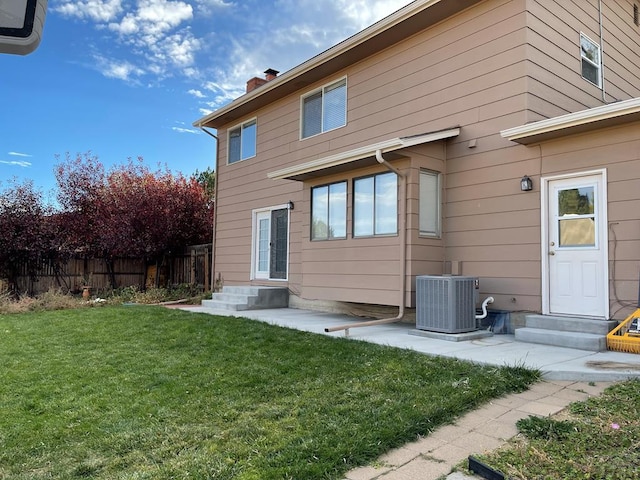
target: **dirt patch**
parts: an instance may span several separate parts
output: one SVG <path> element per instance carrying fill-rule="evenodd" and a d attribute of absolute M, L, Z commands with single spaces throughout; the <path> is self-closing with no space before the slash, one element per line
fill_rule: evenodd
<path fill-rule="evenodd" d="M 627 370 L 640 371 L 640 363 L 615 362 L 607 361 L 590 361 L 585 364 L 589 367 L 606 370 Z"/>

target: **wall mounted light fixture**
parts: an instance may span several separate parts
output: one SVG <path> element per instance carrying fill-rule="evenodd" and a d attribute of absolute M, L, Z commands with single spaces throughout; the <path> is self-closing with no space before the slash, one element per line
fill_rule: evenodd
<path fill-rule="evenodd" d="M 288 203 L 288 209 L 290 210 L 294 210 L 294 202 L 290 200 Z"/>
<path fill-rule="evenodd" d="M 527 175 L 523 176 L 520 182 L 520 186 L 522 191 L 531 191 L 533 188 L 533 183 L 532 179 L 528 176 Z"/>

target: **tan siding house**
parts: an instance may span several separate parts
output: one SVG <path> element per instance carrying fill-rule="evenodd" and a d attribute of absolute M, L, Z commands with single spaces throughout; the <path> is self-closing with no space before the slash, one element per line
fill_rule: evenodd
<path fill-rule="evenodd" d="M 493 295 L 496 309 L 603 318 L 624 318 L 636 299 L 640 253 L 640 27 L 634 22 L 634 0 L 417 0 L 383 20 L 291 70 L 271 79 L 229 104 L 193 123 L 199 127 L 217 129 L 217 180 L 213 275 L 223 277 L 225 285 L 285 285 L 297 299 L 415 307 L 415 276 L 455 274 L 480 277 L 481 295 Z M 520 180 L 528 175 L 534 188 L 523 192 Z"/>

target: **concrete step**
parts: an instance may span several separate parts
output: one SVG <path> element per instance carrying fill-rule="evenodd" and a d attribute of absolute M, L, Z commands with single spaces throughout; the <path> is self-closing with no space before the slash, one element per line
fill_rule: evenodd
<path fill-rule="evenodd" d="M 516 341 L 557 346 L 597 352 L 606 350 L 606 336 L 597 334 L 544 329 L 528 327 L 515 329 L 515 337 Z"/>
<path fill-rule="evenodd" d="M 596 334 L 599 335 L 605 335 L 616 326 L 618 322 L 611 320 L 605 320 L 577 317 L 566 317 L 534 314 L 526 315 L 525 324 L 526 327 L 549 330 Z"/>
<path fill-rule="evenodd" d="M 207 308 L 219 310 L 240 311 L 246 310 L 250 310 L 252 308 L 245 303 L 236 303 L 216 300 L 211 299 L 211 300 L 202 300 L 202 306 Z"/>
<path fill-rule="evenodd" d="M 222 292 L 215 292 L 212 296 L 212 300 L 203 300 L 202 305 L 208 308 L 212 308 L 237 311 L 240 310 L 246 310 L 276 308 L 284 308 L 288 307 L 288 289 L 284 287 L 241 286 L 224 286 Z"/>

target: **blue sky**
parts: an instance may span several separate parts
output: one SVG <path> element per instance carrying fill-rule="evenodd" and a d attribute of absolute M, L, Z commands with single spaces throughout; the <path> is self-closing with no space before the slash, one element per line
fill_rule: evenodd
<path fill-rule="evenodd" d="M 215 140 L 191 126 L 194 121 L 243 94 L 247 80 L 271 68 L 284 72 L 407 4 L 407 0 L 49 0 L 42 40 L 36 51 L 25 56 L 0 53 L 0 189 L 11 179 L 31 179 L 45 194 L 55 187 L 53 166 L 68 153 L 74 155 L 91 151 L 107 166 L 125 163 L 127 159 L 141 156 L 152 169 L 159 164 L 187 176 L 214 165 Z"/>

